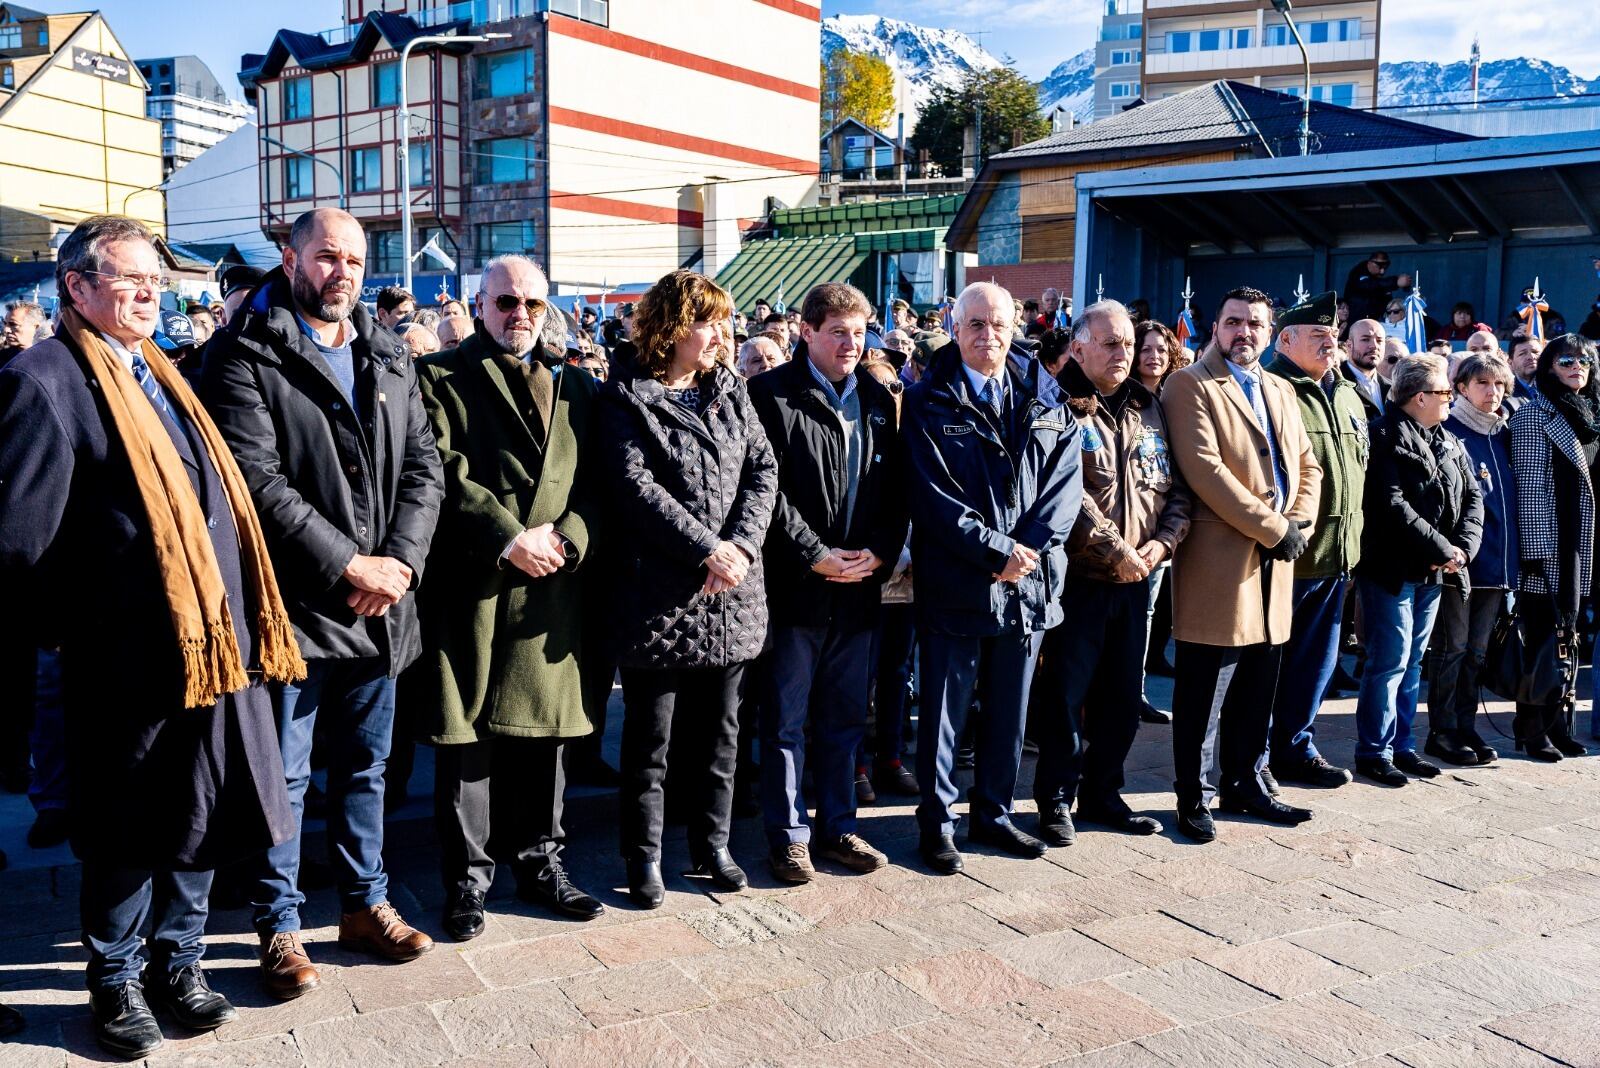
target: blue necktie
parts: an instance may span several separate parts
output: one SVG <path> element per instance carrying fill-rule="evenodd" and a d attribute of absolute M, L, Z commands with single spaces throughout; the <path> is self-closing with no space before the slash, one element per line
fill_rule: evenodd
<path fill-rule="evenodd" d="M 1261 391 L 1261 384 L 1255 373 L 1244 374 L 1241 380 L 1244 391 L 1254 411 L 1257 422 L 1267 439 L 1277 493 L 1276 510 L 1280 512 L 1286 511 L 1289 504 L 1287 497 L 1288 489 L 1286 476 L 1275 438 L 1272 424 Z"/>
<path fill-rule="evenodd" d="M 158 412 L 176 425 L 178 421 L 171 408 L 166 396 L 141 352 L 133 351 L 132 356 L 132 373 L 136 381 Z"/>
<path fill-rule="evenodd" d="M 1003 423 L 1003 394 L 994 379 L 986 379 L 981 398 L 991 411 L 997 424 Z"/>

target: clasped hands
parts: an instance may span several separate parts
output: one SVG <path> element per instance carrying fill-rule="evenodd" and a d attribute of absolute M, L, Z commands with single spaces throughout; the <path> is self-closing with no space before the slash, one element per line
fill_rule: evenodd
<path fill-rule="evenodd" d="M 412 569 L 402 561 L 392 557 L 366 556 L 358 554 L 351 559 L 342 575 L 354 588 L 347 598 L 347 603 L 358 615 L 366 617 L 381 617 L 407 593 L 413 574 Z"/>
<path fill-rule="evenodd" d="M 703 562 L 708 572 L 706 581 L 702 588 L 702 594 L 713 595 L 732 589 L 744 581 L 752 561 L 741 548 L 729 541 L 720 541 Z"/>
<path fill-rule="evenodd" d="M 855 583 L 865 580 L 882 565 L 883 561 L 869 549 L 850 550 L 846 549 L 830 549 L 825 557 L 812 566 L 813 571 L 825 577 L 826 581 L 840 583 Z"/>
<path fill-rule="evenodd" d="M 554 573 L 566 565 L 567 561 L 562 537 L 554 530 L 553 524 L 547 523 L 525 530 L 514 539 L 506 556 L 507 562 L 534 578 L 541 578 Z"/>

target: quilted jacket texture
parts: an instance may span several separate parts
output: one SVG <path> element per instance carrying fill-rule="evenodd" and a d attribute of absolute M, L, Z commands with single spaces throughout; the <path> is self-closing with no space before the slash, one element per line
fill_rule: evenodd
<path fill-rule="evenodd" d="M 777 470 L 773 452 L 741 378 L 721 365 L 702 381 L 703 405 L 698 414 L 671 398 L 660 382 L 644 374 L 624 374 L 608 383 L 601 395 L 601 434 L 608 490 L 618 523 L 622 598 L 616 623 L 622 667 L 653 669 L 721 667 L 754 659 L 765 647 L 768 619 L 761 553 L 777 495 Z M 701 592 L 708 573 L 703 561 L 723 539 L 741 547 L 753 561 L 745 581 L 731 590 L 711 596 Z"/>

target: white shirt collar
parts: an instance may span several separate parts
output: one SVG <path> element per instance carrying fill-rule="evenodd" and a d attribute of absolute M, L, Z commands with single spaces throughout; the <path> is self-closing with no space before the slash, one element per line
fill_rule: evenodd
<path fill-rule="evenodd" d="M 1004 364 L 996 375 L 992 378 L 985 376 L 962 361 L 961 366 L 967 377 L 975 401 L 982 399 L 987 383 L 994 382 L 1001 398 L 1005 398 L 1007 385 Z"/>
<path fill-rule="evenodd" d="M 123 364 L 131 373 L 134 360 L 134 352 L 109 335 L 102 332 L 100 335 Z"/>

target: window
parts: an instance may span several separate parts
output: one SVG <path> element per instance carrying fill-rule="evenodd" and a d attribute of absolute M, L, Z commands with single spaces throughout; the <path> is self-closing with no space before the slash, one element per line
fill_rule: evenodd
<path fill-rule="evenodd" d="M 312 114 L 312 86 L 310 77 L 298 77 L 285 80 L 282 84 L 283 100 L 283 120 L 309 119 Z"/>
<path fill-rule="evenodd" d="M 475 251 L 480 262 L 504 253 L 531 254 L 535 252 L 535 234 L 533 222 L 520 221 L 478 224 L 475 229 Z"/>
<path fill-rule="evenodd" d="M 0 27 L 0 49 L 21 48 L 22 36 L 22 29 L 20 25 L 9 24 Z"/>
<path fill-rule="evenodd" d="M 1268 47 L 1289 45 L 1292 41 L 1287 25 L 1271 25 L 1265 28 L 1264 42 Z"/>
<path fill-rule="evenodd" d="M 1140 83 L 1136 82 L 1118 82 L 1110 84 L 1110 98 L 1115 99 L 1129 99 L 1137 97 L 1139 93 Z"/>
<path fill-rule="evenodd" d="M 915 305 L 934 304 L 937 300 L 937 295 L 934 291 L 934 270 L 936 262 L 936 253 L 929 252 L 903 252 L 886 255 L 886 278 L 891 295 L 906 300 Z"/>
<path fill-rule="evenodd" d="M 169 76 L 171 72 L 170 64 L 161 64 L 158 69 L 158 73 L 162 76 Z"/>
<path fill-rule="evenodd" d="M 1128 38 L 1134 40 L 1138 40 L 1142 38 L 1142 24 L 1138 23 L 1134 23 L 1129 26 L 1128 31 Z"/>
<path fill-rule="evenodd" d="M 48 47 L 49 43 L 49 32 L 47 24 L 41 24 L 38 29 L 37 38 L 37 42 L 40 47 Z"/>
<path fill-rule="evenodd" d="M 1353 83 L 1312 85 L 1311 97 L 1313 101 L 1330 103 L 1344 107 L 1354 107 L 1355 87 Z M 1302 95 L 1302 87 L 1298 85 L 1286 86 L 1282 91 L 1297 98 Z"/>
<path fill-rule="evenodd" d="M 1172 53 L 1186 53 L 1191 51 L 1193 47 L 1193 34 L 1188 31 L 1176 31 L 1167 33 L 1167 52 Z"/>
<path fill-rule="evenodd" d="M 1247 28 L 1240 28 L 1232 31 L 1232 42 L 1230 47 L 1236 49 L 1248 49 L 1251 45 L 1251 30 Z"/>
<path fill-rule="evenodd" d="M 14 84 L 14 72 L 12 66 L 7 65 L 0 69 L 0 87 L 11 88 Z"/>
<path fill-rule="evenodd" d="M 1141 50 L 1134 49 L 1132 50 L 1114 50 L 1110 52 L 1109 65 L 1114 66 L 1140 63 L 1141 58 Z"/>
<path fill-rule="evenodd" d="M 530 181 L 534 179 L 536 163 L 536 146 L 531 138 L 513 138 L 486 139 L 477 143 L 475 152 L 474 183 L 486 184 Z"/>
<path fill-rule="evenodd" d="M 1361 19 L 1342 19 L 1338 20 L 1305 23 L 1300 26 L 1302 37 L 1309 44 L 1360 40 L 1361 34 Z M 1265 43 L 1270 46 L 1281 46 L 1293 44 L 1293 37 L 1286 24 L 1267 26 L 1264 36 Z"/>
<path fill-rule="evenodd" d="M 285 199 L 290 200 L 309 198 L 314 194 L 314 183 L 313 164 L 311 159 L 299 156 L 286 156 L 283 161 L 284 169 Z"/>
<path fill-rule="evenodd" d="M 525 49 L 473 56 L 473 95 L 475 99 L 496 98 L 533 92 L 533 50 Z"/>
<path fill-rule="evenodd" d="M 357 148 L 350 152 L 350 170 L 347 176 L 349 191 L 354 192 L 370 192 L 379 190 L 383 187 L 381 154 L 378 148 Z"/>
<path fill-rule="evenodd" d="M 372 69 L 372 107 L 377 108 L 399 106 L 399 62 L 395 60 L 376 64 Z"/>
<path fill-rule="evenodd" d="M 1216 30 L 1203 30 L 1198 33 L 1198 50 L 1203 51 L 1216 51 L 1222 47 L 1222 31 Z"/>
<path fill-rule="evenodd" d="M 369 270 L 374 274 L 399 274 L 403 272 L 403 263 L 402 234 L 397 230 L 373 230 L 369 235 Z"/>
<path fill-rule="evenodd" d="M 553 13 L 561 14 L 603 26 L 608 25 L 608 16 L 609 0 L 549 0 L 549 10 Z"/>
<path fill-rule="evenodd" d="M 413 142 L 408 145 L 409 184 L 411 188 L 425 188 L 431 185 L 433 180 L 432 167 L 432 142 Z"/>

